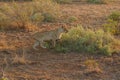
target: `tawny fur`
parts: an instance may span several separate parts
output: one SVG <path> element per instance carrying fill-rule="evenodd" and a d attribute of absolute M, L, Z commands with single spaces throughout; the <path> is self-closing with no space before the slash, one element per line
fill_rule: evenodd
<path fill-rule="evenodd" d="M 63 33 L 67 31 L 66 28 L 62 27 L 58 27 L 60 28 L 54 30 L 43 32 L 38 32 L 34 34 L 33 33 L 33 38 L 36 40 L 33 46 L 33 49 L 37 50 L 36 46 L 37 47 L 39 44 L 42 48 L 46 48 L 47 47 L 43 46 L 45 42 L 46 41 L 50 41 L 50 39 L 53 43 L 52 47 L 53 46 L 54 48 L 56 44 L 56 40 L 60 39 Z"/>

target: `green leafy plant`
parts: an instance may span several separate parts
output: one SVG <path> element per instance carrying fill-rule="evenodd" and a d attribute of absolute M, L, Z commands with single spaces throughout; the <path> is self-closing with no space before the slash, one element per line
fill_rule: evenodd
<path fill-rule="evenodd" d="M 104 25 L 104 30 L 111 33 L 111 34 L 118 35 L 120 34 L 120 12 L 114 12 L 108 16 L 107 23 L 104 24 L 103 27 Z"/>
<path fill-rule="evenodd" d="M 54 0 L 58 3 L 71 3 L 73 1 L 71 0 Z"/>
<path fill-rule="evenodd" d="M 120 21 L 120 12 L 118 11 L 116 11 L 112 13 L 108 16 L 108 18 L 113 20 L 116 21 Z"/>
<path fill-rule="evenodd" d="M 55 16 L 48 13 L 44 13 L 43 16 L 44 16 L 44 20 L 42 21 L 47 22 L 55 22 L 56 21 L 56 17 Z"/>
<path fill-rule="evenodd" d="M 73 16 L 72 16 L 68 18 L 68 22 L 71 22 L 69 23 L 77 21 L 79 19 L 77 17 Z"/>
<path fill-rule="evenodd" d="M 118 49 L 112 48 L 117 45 L 113 45 L 113 44 L 117 42 L 117 44 L 119 44 L 120 47 L 120 41 L 116 40 L 111 34 L 107 33 L 105 33 L 102 29 L 100 30 L 95 31 L 91 29 L 86 29 L 80 26 L 81 27 L 75 27 L 70 29 L 68 33 L 64 34 L 63 35 L 61 40 L 56 46 L 55 50 L 59 52 L 83 52 L 88 53 L 99 54 L 110 55 L 115 51 L 120 50 Z"/>
<path fill-rule="evenodd" d="M 9 80 L 6 78 L 1 78 L 0 80 Z"/>
<path fill-rule="evenodd" d="M 107 2 L 111 0 L 87 0 L 87 2 L 91 3 L 100 4 L 104 4 L 109 3 Z"/>
<path fill-rule="evenodd" d="M 8 18 L 5 14 L 1 13 L 0 14 L 0 30 L 4 30 L 5 27 L 3 26 L 7 26 L 11 23 L 10 22 Z M 7 23 L 7 24 L 6 25 L 6 23 Z"/>

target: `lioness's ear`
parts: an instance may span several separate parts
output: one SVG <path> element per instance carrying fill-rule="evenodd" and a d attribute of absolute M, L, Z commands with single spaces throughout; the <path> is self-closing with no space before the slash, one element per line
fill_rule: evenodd
<path fill-rule="evenodd" d="M 62 28 L 64 28 L 63 24 L 61 27 Z"/>
<path fill-rule="evenodd" d="M 68 32 L 68 28 L 66 27 L 64 27 L 64 29 L 67 33 Z"/>

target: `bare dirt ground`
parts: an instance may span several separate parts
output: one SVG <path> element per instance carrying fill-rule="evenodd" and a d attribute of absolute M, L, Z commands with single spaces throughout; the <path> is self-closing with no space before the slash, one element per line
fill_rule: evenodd
<path fill-rule="evenodd" d="M 0 32 L 0 76 L 2 76 L 2 68 L 4 71 L 5 76 L 9 78 L 11 80 L 120 80 L 120 54 L 115 54 L 112 56 L 108 56 L 96 55 L 81 53 L 65 53 L 67 54 L 61 53 L 57 53 L 52 50 L 46 49 L 41 49 L 38 51 L 33 50 L 32 48 L 33 40 L 31 37 L 30 33 L 26 32 Z M 61 9 L 65 15 L 64 18 L 68 16 L 69 15 L 78 17 L 80 19 L 72 25 L 77 24 L 81 24 L 84 26 L 86 26 L 101 27 L 103 23 L 104 23 L 106 18 L 111 12 L 120 10 L 120 6 L 119 3 L 99 5 L 93 4 L 82 3 L 76 4 L 67 4 L 61 5 Z M 52 28 L 57 25 L 53 24 L 44 24 L 45 29 L 48 29 L 48 26 L 52 26 Z M 21 58 L 21 62 L 17 62 L 16 55 L 15 57 L 16 54 Z M 91 61 L 90 63 L 86 64 L 84 63 Z M 24 55 L 24 57 L 20 56 Z"/>
<path fill-rule="evenodd" d="M 76 23 L 79 24 L 80 24 L 84 26 L 100 27 L 101 27 L 104 22 L 105 22 L 108 15 L 115 11 L 120 11 L 120 2 L 118 2 L 115 4 L 116 3 L 112 4 L 114 3 L 108 4 L 101 4 L 103 5 L 96 4 L 92 4 L 80 3 L 82 4 L 78 3 L 80 4 L 65 5 L 61 6 L 62 10 L 67 17 L 70 16 L 74 16 L 78 18 L 80 20 Z"/>

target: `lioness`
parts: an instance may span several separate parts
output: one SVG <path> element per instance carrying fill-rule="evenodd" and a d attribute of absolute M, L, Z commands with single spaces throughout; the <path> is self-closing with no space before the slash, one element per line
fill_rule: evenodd
<path fill-rule="evenodd" d="M 59 40 L 61 37 L 63 33 L 67 32 L 67 29 L 63 27 L 60 27 L 54 30 L 43 32 L 38 32 L 34 34 L 33 33 L 33 38 L 36 40 L 33 46 L 33 49 L 37 50 L 36 46 L 37 47 L 39 44 L 42 48 L 46 48 L 47 47 L 43 46 L 46 40 L 47 41 L 52 41 L 53 45 L 54 48 L 56 44 L 56 40 Z"/>

